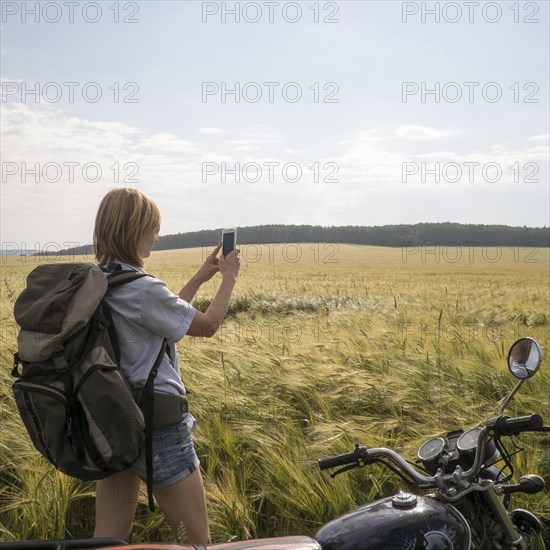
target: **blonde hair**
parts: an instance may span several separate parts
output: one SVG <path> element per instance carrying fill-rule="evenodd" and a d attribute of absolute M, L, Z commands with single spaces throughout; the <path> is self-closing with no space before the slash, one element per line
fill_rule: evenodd
<path fill-rule="evenodd" d="M 138 190 L 130 188 L 116 188 L 107 193 L 101 202 L 96 216 L 93 239 L 94 243 L 95 255 L 100 267 L 106 266 L 114 260 L 119 260 L 125 263 L 139 267 L 143 267 L 143 261 L 139 254 L 140 246 L 144 238 L 152 232 L 160 230 L 160 213 L 154 202 Z"/>

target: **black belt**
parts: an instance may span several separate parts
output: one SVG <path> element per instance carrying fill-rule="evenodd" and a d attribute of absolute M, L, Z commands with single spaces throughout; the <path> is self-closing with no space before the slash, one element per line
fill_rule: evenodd
<path fill-rule="evenodd" d="M 167 394 L 154 392 L 154 399 L 153 428 L 155 430 L 179 423 L 184 419 L 188 412 L 188 401 L 186 396 L 175 394 Z"/>
<path fill-rule="evenodd" d="M 171 394 L 154 392 L 153 405 L 153 417 L 152 428 L 155 430 L 179 423 L 184 419 L 188 412 L 188 402 L 187 397 L 179 394 Z M 138 389 L 133 391 L 134 397 L 139 405 L 142 389 Z"/>

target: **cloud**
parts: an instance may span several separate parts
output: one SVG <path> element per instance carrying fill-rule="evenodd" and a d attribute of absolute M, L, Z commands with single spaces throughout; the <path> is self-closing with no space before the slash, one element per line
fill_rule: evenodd
<path fill-rule="evenodd" d="M 548 181 L 547 164 L 549 146 L 540 144 L 541 138 L 516 147 L 499 144 L 494 144 L 481 149 L 463 153 L 456 152 L 446 144 L 444 138 L 456 135 L 456 131 L 415 126 L 405 126 L 395 129 L 374 128 L 358 131 L 352 137 L 337 142 L 339 152 L 329 159 L 338 166 L 339 189 L 355 194 L 358 200 L 367 192 L 390 190 L 394 193 L 401 193 L 416 189 L 431 189 L 436 190 L 461 188 L 465 190 L 498 185 L 543 185 Z M 420 135 L 427 140 L 439 137 L 444 147 L 420 152 L 411 149 L 409 143 L 418 140 Z"/>
<path fill-rule="evenodd" d="M 427 127 L 410 125 L 411 126 L 404 126 L 397 129 L 395 133 L 396 137 L 407 140 L 415 141 L 420 140 L 424 140 L 439 139 L 453 135 L 453 132 L 448 130 L 439 130 Z"/>
<path fill-rule="evenodd" d="M 7 240 L 22 239 L 48 238 L 48 240 L 70 239 L 81 242 L 90 242 L 93 213 L 106 191 L 116 186 L 136 187 L 149 194 L 162 197 L 166 203 L 175 199 L 191 201 L 192 188 L 201 182 L 201 168 L 197 157 L 200 146 L 173 134 L 149 132 L 120 122 L 98 121 L 67 115 L 56 107 L 15 103 L 0 106 L 2 121 L 2 237 Z M 20 222 L 20 211 L 29 214 L 24 227 Z M 57 218 L 51 219 L 52 209 L 57 213 Z"/>
<path fill-rule="evenodd" d="M 220 134 L 224 133 L 224 130 L 220 128 L 209 127 L 205 127 L 203 128 L 199 128 L 199 133 L 207 135 L 213 135 Z"/>
<path fill-rule="evenodd" d="M 135 147 L 137 149 L 142 149 L 143 151 L 150 150 L 154 150 L 166 153 L 193 153 L 196 149 L 195 145 L 191 142 L 179 139 L 178 137 L 172 134 L 163 133 L 161 134 L 154 134 L 151 136 L 143 138 Z"/>
<path fill-rule="evenodd" d="M 92 120 L 68 115 L 53 105 L 1 104 L 3 173 L 2 198 L 2 235 L 5 240 L 61 239 L 89 243 L 96 208 L 105 192 L 116 185 L 136 187 L 155 198 L 163 214 L 162 234 L 226 225 L 266 223 L 265 212 L 271 212 L 269 220 L 275 223 L 383 223 L 388 220 L 384 209 L 390 204 L 396 211 L 425 193 L 428 201 L 446 191 L 464 191 L 465 196 L 475 189 L 495 189 L 497 184 L 483 180 L 483 166 L 497 162 L 502 170 L 501 185 L 526 185 L 542 187 L 547 179 L 548 142 L 545 136 L 536 136 L 514 147 L 497 144 L 464 153 L 455 152 L 448 138 L 457 135 L 455 130 L 417 126 L 365 128 L 340 138 L 324 149 L 290 136 L 269 132 L 269 127 L 255 125 L 254 130 L 223 132 L 229 138 L 212 146 L 209 139 L 187 139 L 185 135 L 149 131 L 121 122 Z M 254 167 L 238 179 L 234 175 L 237 161 L 242 169 L 247 162 L 263 167 L 262 179 L 254 181 Z M 415 163 L 419 170 L 403 179 L 404 163 Z M 294 167 L 284 174 L 285 165 L 301 166 L 302 178 L 293 182 Z M 454 182 L 455 167 L 450 163 L 457 163 L 463 171 L 463 178 Z M 471 181 L 466 163 L 476 163 L 475 178 Z M 212 178 L 203 173 L 205 162 L 214 167 Z M 438 163 L 441 174 L 438 182 L 430 173 Z M 369 221 L 362 218 L 365 204 L 370 207 Z M 20 224 L 20 212 L 26 212 L 26 224 Z M 222 179 L 223 163 L 227 165 L 228 176 Z M 424 149 L 418 150 L 418 142 L 424 140 Z M 57 169 L 62 168 L 61 177 L 56 180 Z M 96 179 L 97 166 L 102 176 Z"/>
<path fill-rule="evenodd" d="M 34 159 L 41 162 L 60 160 L 73 160 L 76 156 L 86 161 L 101 157 L 110 157 L 127 150 L 134 144 L 141 134 L 140 130 L 124 124 L 113 122 L 96 122 L 72 116 L 68 117 L 60 110 L 50 107 L 31 107 L 26 104 L 17 103 L 9 106 L 1 105 L 0 110 L 2 118 L 2 141 L 3 155 L 6 160 L 27 160 Z"/>
<path fill-rule="evenodd" d="M 233 151 L 238 152 L 244 152 L 257 151 L 261 148 L 258 146 L 246 145 L 242 145 L 233 148 Z"/>
<path fill-rule="evenodd" d="M 419 141 L 441 139 L 455 135 L 455 132 L 447 129 L 441 130 L 423 126 L 408 125 L 392 129 L 368 129 L 355 132 L 355 139 L 365 143 L 385 143 L 394 142 L 398 140 L 405 141 Z M 337 144 L 346 144 L 348 140 L 340 140 Z"/>
<path fill-rule="evenodd" d="M 280 140 L 272 138 L 262 138 L 257 137 L 248 139 L 229 140 L 225 141 L 226 144 L 231 145 L 242 146 L 257 145 L 278 143 Z"/>
<path fill-rule="evenodd" d="M 255 151 L 265 155 L 267 148 L 266 146 L 271 146 L 279 144 L 281 140 L 275 137 L 252 137 L 247 139 L 227 140 L 223 143 L 227 145 L 231 146 L 232 151 L 239 153 L 243 153 Z M 274 148 L 270 147 L 271 151 Z"/>

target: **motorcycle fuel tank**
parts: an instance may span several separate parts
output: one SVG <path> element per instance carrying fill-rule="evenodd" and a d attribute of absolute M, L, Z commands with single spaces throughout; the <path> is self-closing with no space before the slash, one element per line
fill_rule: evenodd
<path fill-rule="evenodd" d="M 469 550 L 471 537 L 470 528 L 460 513 L 451 506 L 445 505 L 429 497 L 418 496 L 406 493 L 397 495 L 370 503 L 333 520 L 323 526 L 314 537 L 320 544 L 323 550 Z"/>

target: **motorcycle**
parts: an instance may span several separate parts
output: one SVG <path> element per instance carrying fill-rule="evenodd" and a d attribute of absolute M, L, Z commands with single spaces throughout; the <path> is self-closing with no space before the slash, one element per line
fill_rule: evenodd
<path fill-rule="evenodd" d="M 538 343 L 530 338 L 522 338 L 513 344 L 508 353 L 508 369 L 519 381 L 511 392 L 503 401 L 497 416 L 490 418 L 483 427 L 452 431 L 444 437 L 435 437 L 422 444 L 417 453 L 424 472 L 420 472 L 393 450 L 382 448 L 371 449 L 357 445 L 353 452 L 319 461 L 321 470 L 341 466 L 334 476 L 355 467 L 380 462 L 389 467 L 406 482 L 420 489 L 436 489 L 433 494 L 422 496 L 404 492 L 366 505 L 328 523 L 314 536 L 324 550 L 339 550 L 345 548 L 361 550 L 403 549 L 450 550 L 540 550 L 542 525 L 533 513 L 523 509 L 509 510 L 511 494 L 518 493 L 534 494 L 544 490 L 545 482 L 539 475 L 523 475 L 515 485 L 510 483 L 514 470 L 511 460 L 512 455 L 523 450 L 515 438 L 522 432 L 548 432 L 550 427 L 544 427 L 542 416 L 535 414 L 512 418 L 503 415 L 507 405 L 527 379 L 535 375 L 542 361 L 542 352 Z M 512 448 L 504 444 L 504 438 L 509 438 Z"/>
<path fill-rule="evenodd" d="M 122 541 L 94 539 L 76 541 L 22 542 L 0 544 L 0 548 L 15 550 L 51 549 L 62 550 L 91 548 L 135 550 L 180 550 L 184 549 L 239 550 L 512 550 L 539 550 L 543 548 L 541 523 L 534 514 L 524 509 L 510 509 L 511 494 L 516 493 L 534 494 L 544 490 L 545 481 L 538 475 L 523 475 L 516 484 L 511 482 L 514 472 L 511 456 L 523 450 L 515 437 L 524 432 L 549 432 L 550 427 L 544 427 L 541 415 L 535 414 L 510 418 L 504 414 L 506 407 L 525 381 L 536 374 L 542 361 L 541 346 L 532 338 L 521 338 L 514 343 L 508 352 L 508 368 L 518 382 L 502 403 L 496 416 L 489 419 L 484 426 L 449 432 L 443 437 L 434 437 L 423 443 L 418 450 L 418 461 L 413 464 L 391 449 L 356 445 L 352 452 L 319 460 L 320 470 L 339 468 L 330 475 L 334 477 L 352 469 L 378 463 L 385 465 L 408 484 L 420 490 L 434 490 L 426 495 L 404 492 L 369 503 L 330 521 L 319 530 L 314 537 L 286 537 L 217 544 L 208 546 L 168 544 L 128 544 Z"/>

